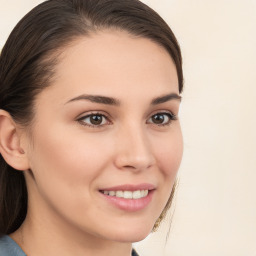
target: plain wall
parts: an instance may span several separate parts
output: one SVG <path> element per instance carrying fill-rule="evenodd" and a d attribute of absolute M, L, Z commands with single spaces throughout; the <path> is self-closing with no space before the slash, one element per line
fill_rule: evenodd
<path fill-rule="evenodd" d="M 256 0 L 250 0 L 192 0 L 143 0 L 147 4 L 155 9 L 168 23 L 176 35 L 181 45 L 184 61 L 185 87 L 180 115 L 184 136 L 184 157 L 179 174 L 179 184 L 170 234 L 166 244 L 165 242 L 170 220 L 166 220 L 159 232 L 151 235 L 143 241 L 135 245 L 141 256 L 256 256 L 256 156 L 255 152 L 256 140 L 256 120 L 255 116 L 256 102 Z M 0 48 L 2 47 L 8 35 L 14 26 L 24 14 L 37 4 L 44 1 L 28 0 L 0 0 Z"/>

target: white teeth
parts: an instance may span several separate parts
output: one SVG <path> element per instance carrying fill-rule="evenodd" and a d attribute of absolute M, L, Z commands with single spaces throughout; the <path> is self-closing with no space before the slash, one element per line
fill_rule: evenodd
<path fill-rule="evenodd" d="M 135 191 L 103 191 L 103 192 L 105 195 L 114 196 L 127 199 L 137 199 L 145 197 L 148 195 L 148 190 L 139 190 Z"/>
<path fill-rule="evenodd" d="M 115 191 L 109 191 L 109 195 L 111 196 L 115 196 L 116 195 Z"/>
<path fill-rule="evenodd" d="M 129 191 L 124 191 L 124 193 L 123 197 L 127 199 L 132 199 L 133 197 L 133 192 Z"/>
<path fill-rule="evenodd" d="M 116 197 L 123 197 L 123 191 L 117 191 L 116 193 Z"/>
<path fill-rule="evenodd" d="M 144 194 L 144 192 L 143 190 L 141 194 L 141 191 L 137 190 L 139 191 L 134 191 L 133 194 L 133 199 L 137 199 L 141 198 Z"/>

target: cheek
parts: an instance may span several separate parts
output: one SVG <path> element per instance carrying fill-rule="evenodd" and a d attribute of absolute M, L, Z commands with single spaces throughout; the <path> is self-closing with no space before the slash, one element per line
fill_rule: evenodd
<path fill-rule="evenodd" d="M 166 179 L 173 181 L 176 175 L 180 165 L 182 159 L 183 151 L 183 142 L 182 135 L 180 130 L 178 130 L 173 133 L 167 138 L 166 139 L 159 142 L 158 143 L 156 148 L 155 146 L 155 153 L 157 160 L 159 168 L 162 172 L 164 175 Z"/>
<path fill-rule="evenodd" d="M 158 169 L 158 179 L 159 183 L 156 195 L 156 205 L 158 206 L 151 210 L 155 212 L 156 217 L 155 222 L 166 206 L 171 194 L 176 178 L 177 173 L 181 162 L 183 151 L 183 141 L 181 131 L 178 125 L 169 133 L 159 137 L 155 138 L 154 145 L 154 154 L 156 158 Z"/>
<path fill-rule="evenodd" d="M 104 168 L 109 164 L 110 154 L 107 142 L 96 136 L 86 136 L 85 133 L 71 132 L 75 129 L 62 129 L 56 126 L 51 129 L 37 129 L 34 147 L 31 153 L 31 168 L 34 175 L 34 181 L 30 182 L 31 193 L 34 197 L 32 204 L 44 212 L 44 209 L 55 209 L 53 210 L 67 219 L 71 219 L 76 223 L 83 216 L 92 216 L 96 215 L 93 208 L 89 210 L 87 205 L 93 205 L 95 198 L 96 181 L 100 175 L 104 172 Z"/>
<path fill-rule="evenodd" d="M 79 188 L 79 185 L 90 186 L 91 183 L 100 173 L 109 160 L 109 153 L 104 142 L 94 136 L 85 136 L 82 132 L 79 137 L 79 133 L 73 134 L 73 129 L 69 130 L 69 129 L 64 130 L 59 127 L 57 127 L 50 130 L 45 129 L 43 133 L 41 128 L 37 134 L 34 148 L 31 159 L 32 160 L 31 169 L 33 170 L 35 177 L 42 181 L 46 181 L 53 186 L 57 184 L 65 185 L 74 191 L 73 188 Z"/>

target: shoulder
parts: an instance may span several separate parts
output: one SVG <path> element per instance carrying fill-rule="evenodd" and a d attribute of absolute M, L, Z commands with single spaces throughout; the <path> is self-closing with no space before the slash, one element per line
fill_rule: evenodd
<path fill-rule="evenodd" d="M 0 236 L 0 256 L 26 256 L 25 254 L 15 241 L 8 236 L 4 235 Z"/>

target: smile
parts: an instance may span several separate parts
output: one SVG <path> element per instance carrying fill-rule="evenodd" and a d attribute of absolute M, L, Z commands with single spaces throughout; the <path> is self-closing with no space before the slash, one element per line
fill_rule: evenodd
<path fill-rule="evenodd" d="M 133 185 L 131 184 L 125 184 L 117 186 L 105 188 L 100 189 L 99 191 L 104 201 L 109 203 L 113 206 L 125 211 L 131 212 L 138 211 L 142 210 L 148 206 L 152 200 L 154 194 L 155 194 L 156 190 L 156 186 L 152 184 L 144 183 L 142 184 Z"/>
<path fill-rule="evenodd" d="M 123 198 L 128 199 L 139 199 L 147 196 L 149 191 L 148 190 L 144 190 L 128 191 L 120 191 L 122 190 L 116 191 L 109 191 L 105 190 L 100 192 L 103 193 L 103 194 L 115 197 Z"/>

